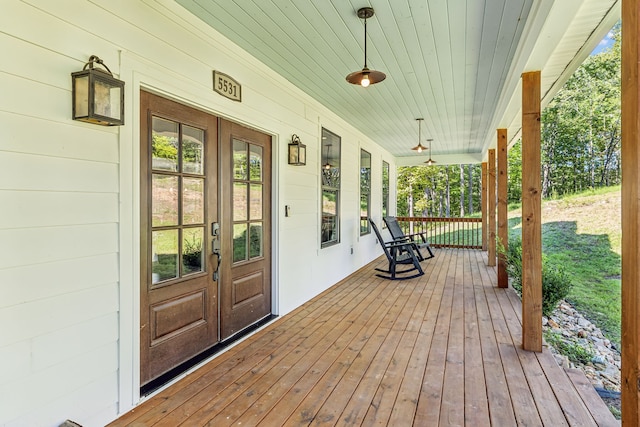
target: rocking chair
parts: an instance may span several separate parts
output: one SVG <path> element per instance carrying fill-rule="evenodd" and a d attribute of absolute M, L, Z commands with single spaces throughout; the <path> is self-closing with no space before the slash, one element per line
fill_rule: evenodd
<path fill-rule="evenodd" d="M 424 232 L 413 233 L 409 235 L 405 235 L 400 226 L 396 218 L 397 217 L 389 216 L 384 218 L 384 220 L 394 241 L 399 242 L 410 242 L 420 261 L 434 257 L 432 250 Z M 419 250 L 425 248 L 430 256 L 426 257 Z M 420 240 L 415 240 L 417 235 Z"/>
<path fill-rule="evenodd" d="M 403 280 L 418 277 L 424 274 L 411 242 L 398 242 L 394 241 L 388 242 L 384 242 L 378 229 L 374 222 L 369 217 L 369 221 L 381 245 L 388 260 L 389 264 L 388 270 L 376 268 L 376 270 L 387 274 L 388 275 L 376 274 L 376 276 L 392 280 Z M 410 263 L 414 267 L 404 270 L 397 270 L 397 265 L 409 265 Z M 408 276 L 397 277 L 397 275 L 414 271 L 418 272 Z"/>

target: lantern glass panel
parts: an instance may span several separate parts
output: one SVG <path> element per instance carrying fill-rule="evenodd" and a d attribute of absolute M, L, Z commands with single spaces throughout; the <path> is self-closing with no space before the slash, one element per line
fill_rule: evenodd
<path fill-rule="evenodd" d="M 121 88 L 100 79 L 94 79 L 94 86 L 95 95 L 94 100 L 94 113 L 103 116 L 115 119 L 120 119 L 120 110 Z"/>
<path fill-rule="evenodd" d="M 85 117 L 89 114 L 88 110 L 89 102 L 89 78 L 88 74 L 83 76 L 79 76 L 74 79 L 75 87 L 75 117 Z"/>

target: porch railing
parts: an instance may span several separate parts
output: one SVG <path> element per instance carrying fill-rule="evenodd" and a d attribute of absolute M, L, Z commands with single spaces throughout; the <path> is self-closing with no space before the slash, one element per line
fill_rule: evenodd
<path fill-rule="evenodd" d="M 396 217 L 405 234 L 410 234 L 419 232 L 425 233 L 429 242 L 432 247 L 466 248 L 477 249 L 482 249 L 482 218 L 445 218 L 423 217 Z"/>

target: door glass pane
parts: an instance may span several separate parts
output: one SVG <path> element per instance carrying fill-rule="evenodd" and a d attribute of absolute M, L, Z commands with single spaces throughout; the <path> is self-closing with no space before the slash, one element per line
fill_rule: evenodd
<path fill-rule="evenodd" d="M 233 262 L 242 261 L 248 259 L 247 254 L 247 223 L 241 224 L 235 224 L 233 232 Z"/>
<path fill-rule="evenodd" d="M 178 277 L 178 230 L 162 230 L 160 231 L 153 231 L 152 236 L 152 283 L 156 283 Z"/>
<path fill-rule="evenodd" d="M 169 226 L 178 224 L 178 177 L 170 175 L 153 174 L 152 179 L 152 226 L 156 227 L 161 226 Z"/>
<path fill-rule="evenodd" d="M 258 220 L 262 219 L 262 190 L 263 186 L 260 184 L 250 184 L 250 220 Z"/>
<path fill-rule="evenodd" d="M 183 180 L 183 224 L 187 225 L 192 224 L 200 224 L 204 223 L 204 179 L 196 178 L 185 178 Z"/>
<path fill-rule="evenodd" d="M 247 180 L 247 145 L 245 142 L 234 139 L 233 142 L 233 157 L 234 179 L 239 180 Z"/>
<path fill-rule="evenodd" d="M 157 170 L 178 171 L 178 145 L 179 147 L 178 123 L 156 117 L 152 117 L 152 168 Z"/>
<path fill-rule="evenodd" d="M 250 147 L 250 161 L 249 165 L 250 171 L 250 175 L 249 179 L 252 181 L 262 181 L 262 163 L 263 151 L 262 147 L 251 144 Z"/>
<path fill-rule="evenodd" d="M 240 221 L 247 220 L 248 201 L 247 200 L 247 184 L 239 182 L 234 182 L 233 191 L 233 221 Z"/>
<path fill-rule="evenodd" d="M 261 257 L 263 253 L 262 249 L 263 245 L 263 238 L 262 229 L 263 231 L 262 223 L 252 223 L 250 226 L 250 249 L 250 255 L 249 253 L 250 258 Z"/>
<path fill-rule="evenodd" d="M 187 275 L 189 274 L 203 271 L 203 257 L 204 227 L 197 227 L 195 228 L 187 228 L 183 230 L 183 242 L 182 251 L 183 275 Z"/>
<path fill-rule="evenodd" d="M 203 130 L 183 125 L 182 159 L 183 163 L 183 172 L 193 174 L 203 174 L 203 158 L 204 136 L 204 132 Z"/>

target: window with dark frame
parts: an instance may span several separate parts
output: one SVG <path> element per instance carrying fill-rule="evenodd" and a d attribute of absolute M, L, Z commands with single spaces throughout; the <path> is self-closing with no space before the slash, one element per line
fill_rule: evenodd
<path fill-rule="evenodd" d="M 370 198 L 371 176 L 371 154 L 361 148 L 360 155 L 360 235 L 365 235 L 370 233 L 371 231 L 368 218 L 370 217 Z"/>
<path fill-rule="evenodd" d="M 389 191 L 390 187 L 389 174 L 389 165 L 385 160 L 382 163 L 382 216 L 383 218 L 389 215 Z"/>
<path fill-rule="evenodd" d="M 322 194 L 321 218 L 321 247 L 327 247 L 339 243 L 340 239 L 340 173 L 341 151 L 341 138 L 326 129 L 322 128 L 321 159 Z"/>

